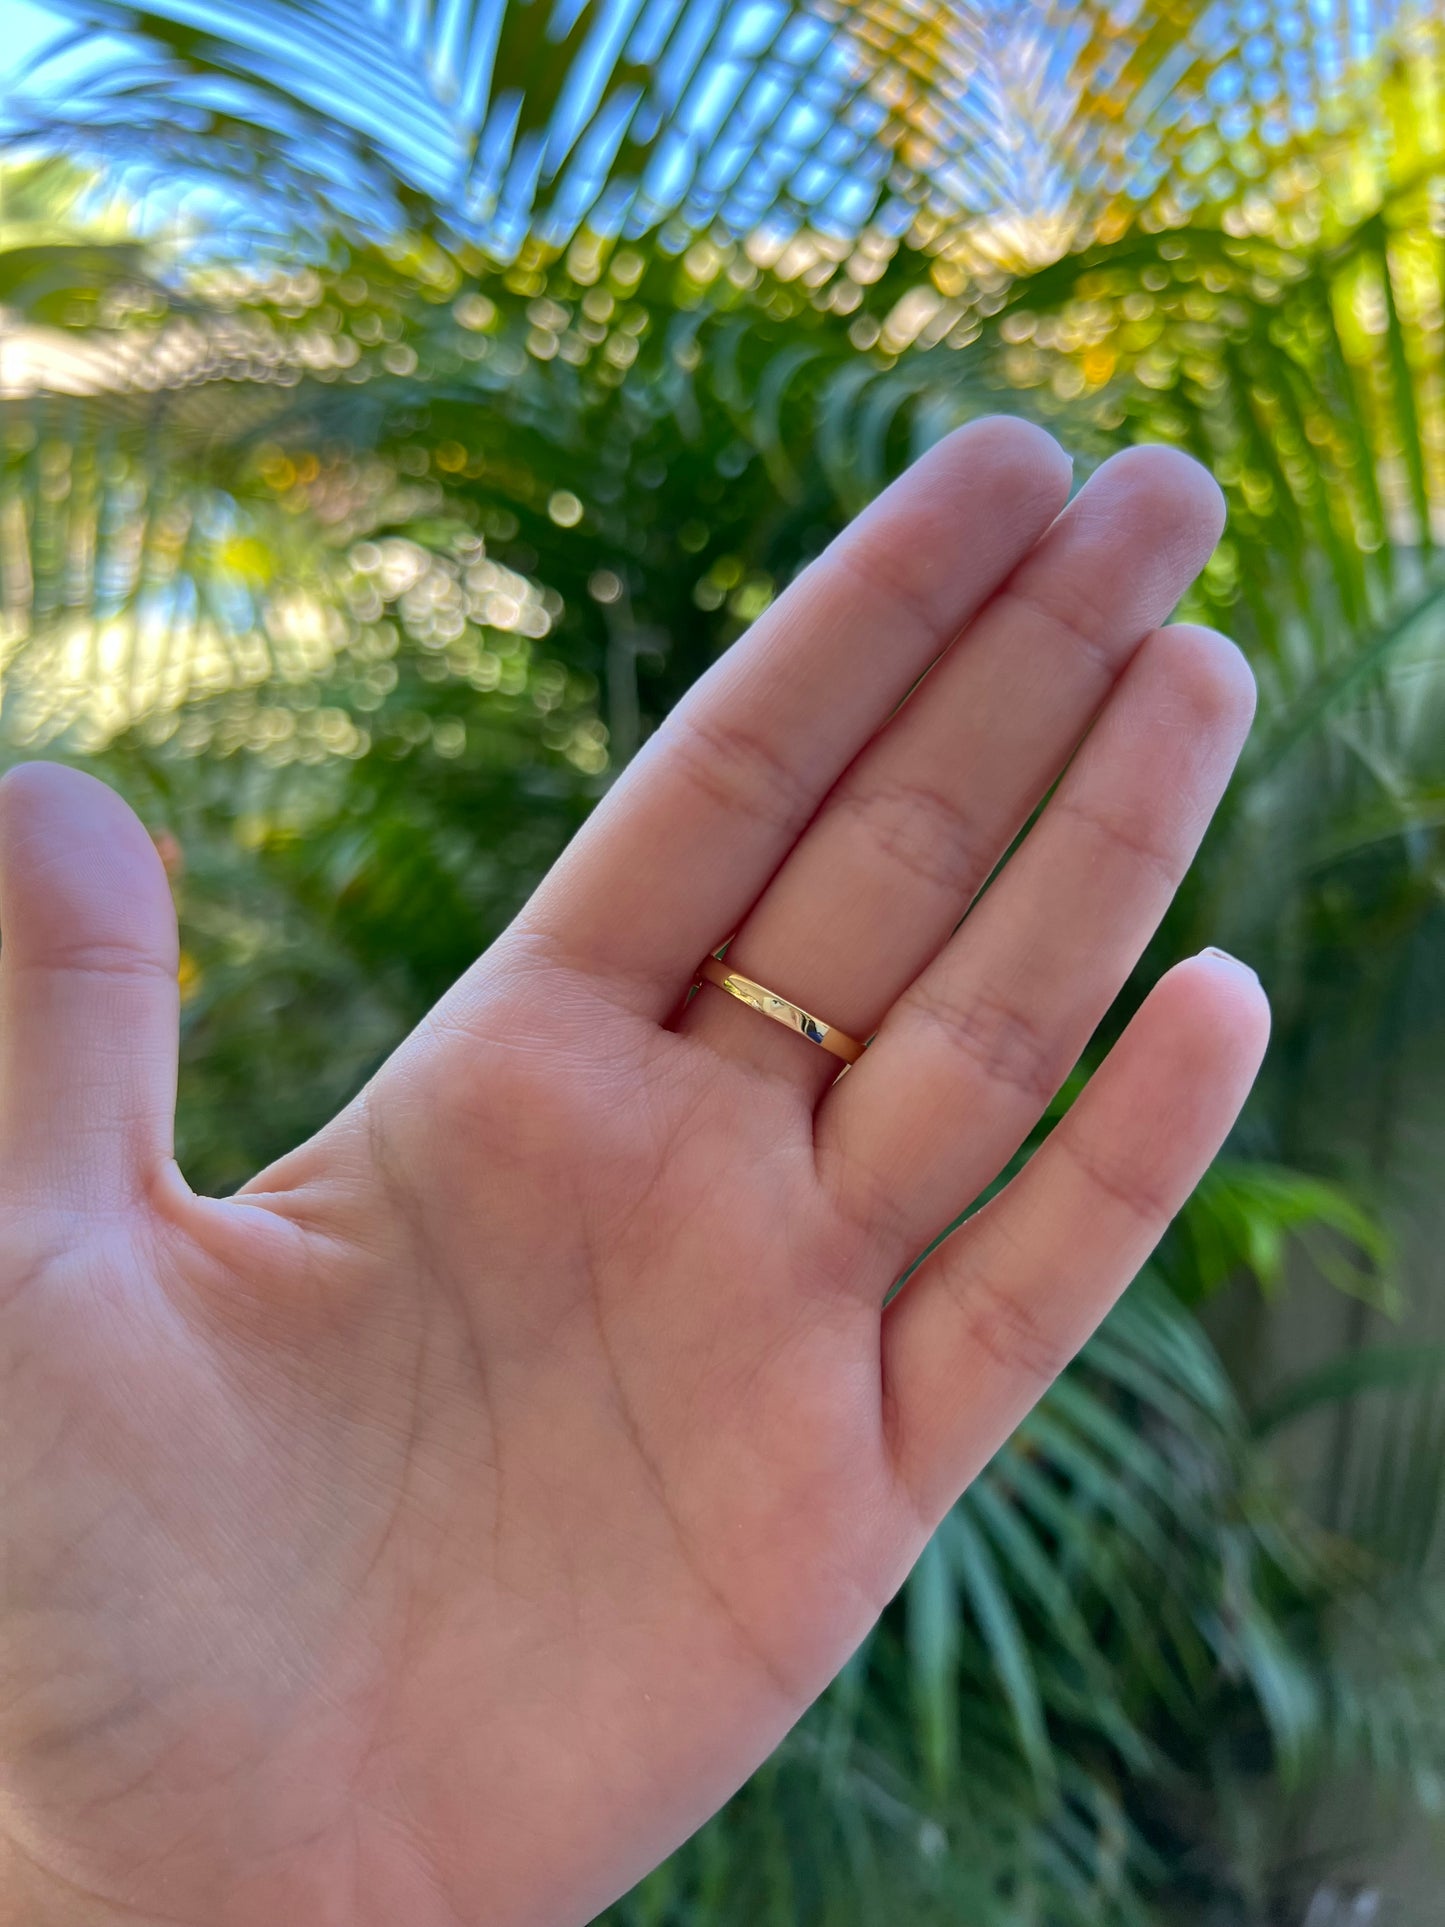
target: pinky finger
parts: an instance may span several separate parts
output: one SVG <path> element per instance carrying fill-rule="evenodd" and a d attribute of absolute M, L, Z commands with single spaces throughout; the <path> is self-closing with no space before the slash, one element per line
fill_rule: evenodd
<path fill-rule="evenodd" d="M 923 1264 L 884 1314 L 882 1370 L 898 1477 L 930 1526 L 958 1496 L 1082 1345 L 1141 1266 L 1223 1142 L 1250 1088 L 1268 1039 L 1268 1006 L 1254 973 L 1220 951 L 1205 951 L 1163 977 L 1075 1105 L 1020 1174 Z"/>

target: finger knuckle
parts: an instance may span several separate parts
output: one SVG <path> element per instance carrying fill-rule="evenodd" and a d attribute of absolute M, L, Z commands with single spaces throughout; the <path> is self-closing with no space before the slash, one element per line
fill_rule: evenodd
<path fill-rule="evenodd" d="M 966 1060 L 990 1084 L 1000 1086 L 1042 1110 L 1054 1096 L 1069 1068 L 1060 1047 L 1022 1004 L 997 993 L 980 992 L 963 999 L 936 988 L 921 990 L 914 998 L 914 1013 L 939 1033 L 945 1047 Z"/>

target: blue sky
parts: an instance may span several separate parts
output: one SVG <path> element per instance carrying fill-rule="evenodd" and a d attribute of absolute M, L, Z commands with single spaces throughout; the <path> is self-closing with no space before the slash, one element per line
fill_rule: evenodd
<path fill-rule="evenodd" d="M 0 0 L 0 134 L 6 129 L 5 98 L 19 80 L 24 83 L 26 69 L 47 45 L 75 32 L 75 21 L 62 13 L 33 0 Z M 47 66 L 42 98 L 55 99 L 58 83 L 63 85 L 68 75 L 77 75 L 95 59 L 97 49 L 116 43 L 103 35 L 99 40 L 92 38 L 88 50 L 63 58 Z"/>
<path fill-rule="evenodd" d="M 49 9 L 33 4 L 33 0 L 0 0 L 0 46 L 4 51 L 4 63 L 7 74 L 62 29 L 64 25 Z"/>

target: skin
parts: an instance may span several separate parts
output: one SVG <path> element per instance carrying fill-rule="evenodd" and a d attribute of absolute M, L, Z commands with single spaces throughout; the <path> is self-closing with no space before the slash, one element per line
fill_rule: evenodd
<path fill-rule="evenodd" d="M 1160 448 L 1117 456 L 1068 505 L 1069 463 L 1041 430 L 990 419 L 943 441 L 849 529 L 698 685 L 616 785 L 517 921 L 331 1125 L 227 1201 L 195 1197 L 171 1156 L 177 1017 L 175 919 L 148 834 L 114 795 L 84 775 L 32 763 L 0 786 L 0 1923 L 557 1927 L 589 1920 L 725 1801 L 841 1666 L 902 1580 L 930 1530 L 1124 1288 L 1225 1137 L 1263 1053 L 1268 1012 L 1250 971 L 1209 951 L 1169 971 L 1072 1111 L 1011 1185 L 942 1245 L 884 1310 L 892 1282 L 1016 1151 L 1129 973 L 1191 858 L 1250 724 L 1252 679 L 1231 643 L 1165 619 L 1219 534 L 1221 502 L 1204 471 Z M 852 1071 L 709 986 L 681 1008 L 697 960 L 736 930 L 730 962 L 874 1044 Z M 969 902 L 1065 764 L 1045 814 L 955 935 Z"/>

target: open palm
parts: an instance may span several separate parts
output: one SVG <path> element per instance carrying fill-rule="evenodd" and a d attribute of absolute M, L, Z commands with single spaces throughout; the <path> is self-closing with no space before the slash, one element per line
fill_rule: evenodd
<path fill-rule="evenodd" d="M 78 774 L 32 765 L 0 785 L 0 1308 L 4 1505 L 0 1520 L 0 1921 L 546 1927 L 585 1921 L 702 1821 L 755 1767 L 865 1634 L 937 1521 L 1129 1280 L 1225 1134 L 1262 1051 L 1267 1015 L 1251 974 L 1214 952 L 1175 968 L 1033 1162 L 886 1301 L 893 1282 L 1017 1150 L 1133 966 L 1191 856 L 1248 728 L 1253 686 L 1232 645 L 1194 627 L 1159 628 L 1218 535 L 1218 494 L 1200 469 L 1160 449 L 1118 456 L 1067 507 L 1068 462 L 1040 430 L 988 420 L 945 441 L 860 519 L 693 691 L 623 777 L 520 917 L 337 1120 L 230 1201 L 192 1196 L 171 1159 L 177 1016 L 175 928 L 163 871 L 144 832 L 112 794 Z M 733 935 L 728 962 L 871 1046 L 853 1068 L 707 984 L 687 1001 L 701 959 Z M 1063 768 L 1040 820 L 955 933 L 955 926 Z"/>

